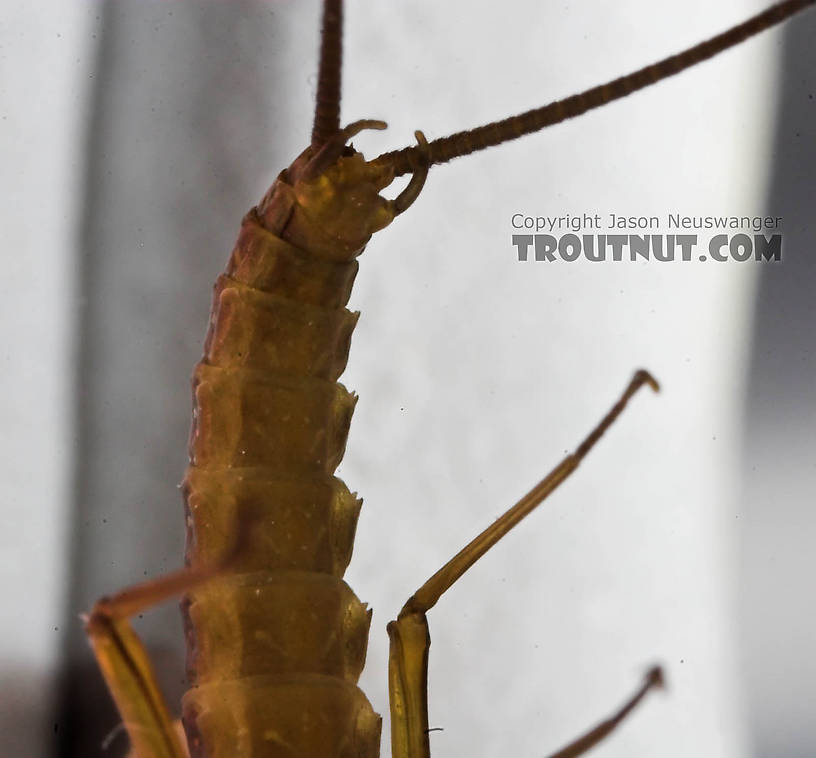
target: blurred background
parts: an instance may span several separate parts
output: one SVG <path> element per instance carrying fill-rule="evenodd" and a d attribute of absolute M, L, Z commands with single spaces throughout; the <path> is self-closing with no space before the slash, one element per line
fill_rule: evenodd
<path fill-rule="evenodd" d="M 362 311 L 344 383 L 361 395 L 340 476 L 366 499 L 347 581 L 374 609 L 369 660 L 361 685 L 385 719 L 383 754 L 388 755 L 385 624 L 429 574 L 540 478 L 600 418 L 637 366 L 648 366 L 663 383 L 661 396 L 644 393 L 557 495 L 469 573 L 433 612 L 430 694 L 433 753 L 533 756 L 550 752 L 610 711 L 656 660 L 668 667 L 669 693 L 653 698 L 597 755 L 609 756 L 797 758 L 816 754 L 814 616 L 808 603 L 813 573 L 816 400 L 813 179 L 816 161 L 813 12 L 668 82 L 542 134 L 436 169 L 412 211 L 377 236 L 364 254 L 351 306 Z M 0 434 L 0 566 L 5 612 L 0 631 L 0 753 L 23 756 L 121 756 L 127 745 L 82 633 L 79 615 L 101 594 L 182 564 L 181 481 L 189 423 L 189 375 L 201 352 L 212 283 L 223 266 L 244 213 L 308 141 L 315 81 L 319 4 L 249 0 L 124 0 L 75 3 L 7 1 L 0 19 L 0 124 L 3 251 Z M 383 117 L 391 129 L 355 140 L 367 156 L 410 143 L 417 127 L 431 138 L 540 105 L 656 60 L 738 22 L 766 4 L 741 0 L 650 3 L 640 0 L 555 6 L 523 1 L 478 8 L 464 2 L 363 3 L 348 2 L 343 119 Z M 694 262 L 518 263 L 512 241 L 511 215 L 622 214 L 781 215 L 784 259 L 779 264 Z M 172 704 L 185 689 L 179 613 L 172 603 L 139 622 Z"/>

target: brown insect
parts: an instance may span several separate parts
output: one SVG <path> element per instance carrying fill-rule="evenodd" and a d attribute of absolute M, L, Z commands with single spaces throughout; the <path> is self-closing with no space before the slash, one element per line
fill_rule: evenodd
<path fill-rule="evenodd" d="M 193 569 L 173 579 L 163 580 L 138 589 L 128 591 L 100 604 L 91 618 L 91 627 L 98 644 L 103 645 L 113 644 L 113 648 L 103 648 L 99 655 L 106 666 L 126 722 L 139 755 L 162 755 L 162 744 L 169 740 L 170 733 L 163 718 L 156 716 L 156 702 L 152 693 L 147 698 L 143 696 L 150 689 L 144 682 L 144 668 L 142 664 L 134 664 L 134 652 L 122 654 L 123 650 L 139 650 L 129 637 L 126 626 L 121 618 L 137 608 L 185 589 L 189 590 L 193 599 L 191 609 L 208 602 L 215 602 L 211 593 L 215 587 L 237 581 L 228 579 L 226 573 L 241 565 L 244 573 L 249 565 L 253 571 L 263 570 L 252 562 L 257 560 L 243 542 L 239 542 L 240 551 L 230 549 L 231 538 L 222 535 L 220 539 L 214 539 L 208 549 L 204 549 L 204 555 L 196 554 L 194 548 L 192 556 Z M 266 356 L 261 360 L 272 361 L 262 365 L 262 370 L 285 377 L 302 370 L 308 364 L 312 379 L 325 380 L 334 378 L 337 368 L 341 368 L 343 348 L 349 334 L 348 316 L 338 316 L 339 321 L 330 323 L 326 327 L 326 344 L 310 353 L 312 343 L 301 336 L 289 341 L 295 348 L 287 354 L 282 350 L 270 350 L 269 348 L 287 340 L 286 336 L 274 343 L 262 341 L 255 344 L 253 336 L 245 331 L 237 337 L 227 329 L 227 325 L 244 331 L 254 322 L 251 318 L 242 320 L 235 314 L 247 305 L 254 295 L 239 285 L 228 283 L 221 288 L 214 315 L 214 328 L 208 343 L 211 362 L 222 360 L 224 353 L 220 353 L 221 358 L 214 357 L 219 349 L 229 354 L 230 360 L 245 361 L 248 353 L 255 359 L 259 353 Z M 424 612 L 432 603 L 426 600 L 418 607 L 412 606 L 392 632 L 392 641 L 397 652 L 394 657 L 391 692 L 395 699 L 394 712 L 398 717 L 392 721 L 392 734 L 396 734 L 394 755 L 424 755 L 427 751 L 427 723 L 424 706 L 421 699 L 424 688 L 424 676 L 421 671 L 415 675 L 408 673 L 415 661 L 415 654 L 407 653 L 403 656 L 399 652 L 401 646 L 399 641 L 415 622 L 419 625 L 420 637 L 424 639 Z M 312 154 L 303 159 L 288 175 L 287 184 L 292 181 L 295 190 L 304 189 L 311 198 L 297 200 L 305 210 L 308 220 L 302 223 L 295 216 L 291 216 L 292 206 L 286 185 L 278 188 L 278 193 L 273 193 L 262 206 L 259 216 L 265 216 L 264 223 L 267 228 L 288 236 L 290 245 L 294 242 L 301 248 L 321 251 L 325 256 L 329 256 L 335 247 L 324 244 L 310 214 L 315 202 L 320 203 L 320 192 L 318 184 L 312 185 L 313 181 L 319 182 L 319 177 L 327 171 L 332 171 L 331 167 L 340 154 L 338 149 L 338 154 L 329 156 L 333 159 L 324 165 L 319 159 L 314 164 Z M 258 216 L 250 219 L 245 228 L 243 240 L 236 249 L 232 266 L 228 271 L 233 280 L 246 284 L 246 266 L 258 264 L 263 270 L 262 276 L 273 276 L 272 282 L 282 281 L 282 290 L 273 294 L 290 300 L 295 291 L 312 306 L 316 303 L 307 299 L 316 296 L 312 288 L 316 277 L 321 282 L 340 282 L 349 275 L 347 270 L 333 261 L 331 266 L 315 266 L 324 273 L 303 275 L 303 267 L 309 265 L 303 263 L 296 253 L 284 246 L 281 256 L 291 254 L 285 263 L 276 260 L 276 265 L 284 267 L 273 272 L 268 271 L 268 258 L 261 259 L 259 263 L 251 257 L 262 246 L 267 253 L 269 246 L 274 244 L 258 227 Z M 224 440 L 231 435 L 230 424 L 242 417 L 241 413 L 234 410 L 230 412 L 212 412 L 208 405 L 210 401 L 206 394 L 214 382 L 209 375 L 199 386 L 199 401 L 201 405 L 198 432 L 195 436 L 197 469 L 212 467 L 212 461 L 234 468 L 244 468 L 237 462 L 243 459 L 229 459 L 229 463 L 218 456 L 225 454 Z M 411 200 L 427 163 L 433 163 L 446 157 L 447 144 L 457 144 L 456 139 L 452 143 L 442 142 L 434 143 L 426 150 L 418 149 L 385 158 L 372 169 L 358 168 L 364 173 L 370 170 L 376 172 L 363 182 L 363 190 L 368 192 L 367 182 L 381 182 L 381 176 L 378 172 L 383 165 L 392 164 L 398 170 L 411 168 L 417 178 L 414 184 L 398 198 L 394 206 L 383 205 L 371 199 L 370 193 L 366 195 L 365 202 L 371 202 L 367 209 L 374 217 L 373 226 L 380 226 L 380 220 L 377 216 L 390 213 L 391 209 L 402 211 L 406 203 Z M 206 720 L 201 715 L 204 709 L 196 700 L 205 692 L 222 693 L 226 690 L 216 687 L 219 680 L 216 676 L 193 692 L 188 701 L 188 737 L 194 750 L 202 750 L 206 754 L 252 754 L 248 749 L 245 753 L 236 747 L 238 741 L 237 732 L 230 732 L 228 728 L 213 727 L 211 721 L 202 726 Z M 292 450 L 293 442 L 303 430 L 302 424 L 290 429 L 286 437 L 281 437 L 278 448 L 272 453 L 264 453 L 262 439 L 268 441 L 268 434 L 264 431 L 275 426 L 265 426 L 257 431 L 258 439 L 249 443 L 236 442 L 232 455 L 247 456 L 259 455 L 251 466 L 271 466 L 270 460 L 279 461 L 287 452 Z M 263 538 L 268 539 L 271 532 L 261 528 L 260 524 L 266 516 L 258 516 L 254 507 L 241 508 L 235 513 L 222 513 L 219 517 L 231 523 L 221 525 L 224 532 L 235 523 L 246 527 L 248 544 Z M 277 406 L 273 400 L 257 401 L 247 401 L 247 406 L 252 412 L 252 417 L 259 418 L 263 409 L 273 409 L 278 413 L 277 422 L 283 424 L 291 423 L 291 418 L 284 418 L 283 408 L 301 412 L 302 417 L 313 420 L 318 411 L 305 413 L 299 401 L 287 399 Z M 371 228 L 360 218 L 354 218 L 352 227 L 345 226 L 350 216 L 345 213 L 336 217 L 333 209 L 326 223 L 341 225 L 344 234 L 352 233 L 347 253 L 352 254 L 360 242 L 365 240 Z M 239 725 L 239 730 L 246 739 L 261 744 L 273 743 L 281 737 L 275 725 L 264 729 L 261 723 L 254 724 L 251 718 Z M 206 507 L 199 504 L 199 499 L 206 499 L 214 491 L 212 482 L 203 483 L 196 479 L 200 473 L 194 470 L 188 477 L 190 494 L 188 499 L 194 518 L 196 509 Z M 334 468 L 328 464 L 333 463 L 343 445 L 344 439 L 342 428 L 345 422 L 341 420 L 336 447 L 318 450 L 318 458 L 309 464 L 320 469 L 324 475 Z M 416 687 L 419 699 L 415 705 L 407 709 L 411 719 L 400 718 L 406 711 L 400 704 L 400 683 L 407 679 L 410 687 Z M 539 114 L 521 120 L 508 122 L 508 127 L 512 132 L 539 127 L 547 119 Z M 317 134 L 315 154 L 324 146 L 331 144 L 332 135 L 336 130 L 336 118 L 333 114 L 327 131 L 321 136 L 321 128 L 316 128 Z M 606 89 L 599 88 L 586 96 L 590 102 L 595 97 L 598 103 L 607 101 L 611 95 L 623 92 L 618 87 L 627 88 L 623 83 Z M 561 110 L 580 112 L 586 109 L 587 100 L 574 99 L 547 112 L 551 114 L 561 115 Z M 316 388 L 307 394 L 310 399 L 325 391 L 325 385 L 303 380 L 300 385 L 286 386 L 285 390 L 297 394 L 306 385 Z M 370 725 L 360 729 L 359 739 L 374 747 L 376 718 L 366 715 Z M 308 331 L 314 327 L 316 317 L 310 316 L 313 312 L 305 308 L 299 322 L 301 330 Z M 216 388 L 211 394 L 215 401 L 234 402 L 237 392 L 220 390 Z M 640 80 L 644 85 L 673 64 L 665 64 L 642 73 Z M 482 136 L 491 132 L 477 132 L 458 142 L 459 148 L 469 152 L 473 139 L 481 140 Z M 250 621 L 241 621 L 239 625 L 249 635 L 258 636 L 265 620 L 254 626 Z M 268 561 L 270 556 L 280 549 L 280 541 L 275 537 L 273 542 L 263 548 L 263 560 Z M 298 721 L 318 701 L 311 694 L 306 697 L 303 710 L 298 706 Z M 283 648 L 286 652 L 280 664 L 285 667 L 294 662 L 293 645 L 288 643 Z M 200 527 L 192 537 L 199 550 L 206 537 L 204 527 Z M 337 411 L 341 416 L 347 413 L 348 404 L 341 392 L 338 400 L 331 401 L 338 403 Z M 314 439 L 325 439 L 326 423 L 311 429 L 310 434 L 317 435 Z M 261 584 L 251 585 L 251 593 L 255 598 L 268 584 L 268 580 L 264 578 Z M 351 656 L 342 655 L 338 664 L 344 671 L 347 666 L 355 667 Z M 265 484 L 261 489 L 268 491 L 271 487 L 271 481 L 280 482 L 284 478 L 280 476 L 275 479 L 257 479 Z M 316 442 L 310 438 L 303 438 L 304 450 L 314 451 Z M 785 3 L 788 12 L 793 12 L 795 6 L 804 7 L 807 3 Z M 209 525 L 216 518 L 214 510 L 205 517 L 204 526 Z M 266 655 L 252 655 L 267 666 L 272 662 Z M 298 620 L 296 632 L 301 641 L 304 636 L 302 622 Z M 336 563 L 322 570 L 333 570 L 344 562 L 345 556 L 341 556 Z M 259 281 L 250 279 L 256 289 L 268 289 L 269 285 L 265 279 L 262 287 L 258 287 Z M 219 753 L 214 746 L 220 740 L 224 741 L 224 753 Z M 198 665 L 200 677 L 202 670 L 206 671 L 211 663 L 206 661 Z M 332 350 L 337 350 L 337 345 L 341 346 L 339 350 L 340 358 L 331 360 Z M 248 502 L 254 503 L 262 497 L 256 493 L 248 497 Z M 334 631 L 322 622 L 318 625 L 322 631 Z M 196 646 L 202 647 L 200 639 L 204 632 L 198 631 Z M 657 675 L 653 674 L 647 682 L 651 685 L 657 682 Z M 763 26 L 758 22 L 749 27 L 754 32 Z M 348 163 L 341 161 L 340 166 L 352 165 L 353 157 L 347 157 Z M 279 314 L 272 323 L 280 325 L 282 318 Z M 344 291 L 345 284 L 340 284 L 333 291 Z M 333 300 L 329 303 L 334 309 L 339 305 L 339 301 Z M 128 682 L 128 676 L 138 674 L 134 682 Z M 345 177 L 341 172 L 336 181 L 345 182 Z M 350 550 L 350 543 L 339 551 L 344 553 Z M 562 755 L 579 754 L 577 748 Z M 136 700 L 129 698 L 128 691 L 136 693 Z M 141 729 L 137 723 L 143 718 L 147 719 Z M 301 171 L 305 178 L 299 181 L 296 177 Z M 285 499 L 294 501 L 295 495 L 291 493 Z M 593 732 L 594 737 L 599 737 L 604 730 Z M 219 650 L 219 645 L 211 643 L 212 650 Z M 741 37 L 735 34 L 730 41 L 735 42 Z M 322 61 L 330 61 L 331 57 L 324 54 Z M 359 638 L 355 637 L 356 647 L 359 652 Z M 689 62 L 687 56 L 676 60 Z M 773 19 L 765 16 L 766 23 L 771 23 Z M 206 472 L 201 475 L 205 480 L 210 476 Z M 291 700 L 291 693 L 284 698 L 287 702 Z M 315 198 L 310 196 L 313 190 L 318 193 Z M 254 475 L 245 477 L 244 481 L 253 479 Z M 421 648 L 417 654 L 422 659 L 423 653 Z M 273 277 L 282 275 L 284 279 L 278 280 Z M 369 713 L 364 707 L 360 706 L 364 714 Z M 206 367 L 203 372 L 214 373 Z M 338 728 L 344 728 L 338 719 Z M 357 621 L 364 625 L 361 616 Z M 291 568 L 293 564 L 286 563 L 287 568 Z M 274 641 L 271 647 L 279 647 Z M 422 721 L 414 721 L 421 715 Z M 262 618 L 270 617 L 267 612 Z M 321 288 L 320 297 L 325 294 Z M 358 198 L 353 198 L 355 206 Z M 235 339 L 240 341 L 235 347 Z M 352 720 L 357 723 L 357 715 Z M 335 99 L 330 96 L 329 103 Z M 274 520 L 280 520 L 279 514 Z M 311 736 L 315 730 L 309 730 Z M 248 384 L 244 389 L 251 389 Z M 300 464 L 294 463 L 295 469 Z M 223 482 L 216 486 L 223 487 Z M 134 711 L 139 712 L 134 718 Z M 227 476 L 232 478 L 234 472 Z M 233 597 L 228 593 L 225 597 Z M 332 289 L 325 285 L 326 290 Z M 326 39 L 332 39 L 330 34 Z M 281 223 L 281 218 L 287 219 Z M 309 399 L 303 402 L 313 402 Z M 145 714 L 145 709 L 151 713 Z"/>

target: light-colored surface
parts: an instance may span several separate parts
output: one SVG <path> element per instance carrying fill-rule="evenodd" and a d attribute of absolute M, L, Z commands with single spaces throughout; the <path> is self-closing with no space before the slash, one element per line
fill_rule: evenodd
<path fill-rule="evenodd" d="M 648 366 L 665 384 L 661 397 L 643 394 L 571 482 L 458 585 L 431 615 L 431 705 L 432 749 L 439 755 L 541 755 L 608 712 L 638 681 L 644 666 L 659 660 L 669 668 L 670 696 L 655 699 L 598 755 L 747 756 L 736 666 L 732 589 L 740 425 L 754 264 L 517 263 L 511 243 L 511 213 L 761 213 L 770 125 L 770 82 L 781 37 L 774 32 L 675 80 L 536 137 L 436 169 L 416 207 L 375 239 L 364 255 L 352 306 L 363 311 L 344 382 L 361 395 L 340 475 L 366 498 L 348 582 L 375 610 L 369 663 L 362 684 L 377 709 L 387 715 L 384 624 L 419 583 L 570 449 L 606 409 L 637 366 Z M 623 3 L 563 8 L 528 1 L 492 7 L 413 1 L 399 4 L 348 3 L 343 118 L 385 117 L 391 129 L 355 140 L 367 154 L 412 142 L 415 127 L 433 137 L 537 105 L 655 60 L 717 31 L 762 7 L 762 3 Z M 23 628 L 3 626 L 3 660 L 28 656 L 46 676 L 54 657 L 48 633 L 55 611 L 61 511 L 70 497 L 65 470 L 68 368 L 70 274 L 37 256 L 60 246 L 24 236 L 9 248 L 41 262 L 49 278 L 24 274 L 47 291 L 30 296 L 55 308 L 41 334 L 28 334 L 5 318 L 14 339 L 3 351 L 16 372 L 31 364 L 51 386 L 39 387 L 24 373 L 7 375 L 3 414 L 18 418 L 3 465 L 19 485 L 3 510 L 32 521 L 6 549 L 13 566 L 26 565 L 26 584 L 13 579 L 5 597 L 29 615 Z M 14 182 L 4 194 L 20 203 L 7 222 L 25 234 L 25 214 L 69 181 L 82 104 L 70 97 L 85 86 L 83 70 L 66 64 L 37 91 L 52 115 L 35 114 L 19 80 L 15 107 L 40 128 L 51 155 L 13 151 L 31 190 L 21 193 Z M 251 158 L 268 179 L 306 143 L 314 85 L 317 9 L 274 6 L 282 43 L 275 75 L 285 79 L 268 146 Z M 145 507 L 145 529 L 161 530 L 158 512 L 169 511 L 167 530 L 183 528 L 173 488 L 182 470 L 167 476 L 167 505 L 132 501 L 140 487 L 133 475 L 156 455 L 147 442 L 134 441 L 115 476 L 128 483 L 126 507 Z M 207 308 L 207 292 L 187 292 L 184 273 L 158 270 L 140 276 L 150 308 L 186 314 Z M 128 545 L 145 542 L 141 534 L 115 532 L 116 516 L 106 538 L 114 553 L 90 593 L 116 588 Z M 242 113 L 220 111 L 224 90 L 242 83 L 215 79 L 200 108 L 200 129 L 228 129 Z M 196 341 L 141 332 L 135 322 L 120 340 L 165 351 L 190 350 L 184 367 L 198 359 Z M 61 27 L 30 12 L 23 18 L 45 50 L 52 34 L 85 27 L 84 14 Z M 166 3 L 141 3 L 163 52 L 173 43 Z M 180 180 L 172 164 L 160 176 L 127 183 L 132 200 Z M 67 239 L 76 207 L 52 208 L 55 240 Z M 153 574 L 180 563 L 180 554 L 133 559 Z M 141 146 L 137 142 L 115 158 L 137 178 Z M 172 123 L 174 107 L 158 102 L 153 126 Z M 135 375 L 140 394 L 136 410 L 160 395 Z M 65 143 L 54 141 L 54 121 L 66 117 Z M 39 70 L 16 36 L 25 72 Z M 229 242 L 219 241 L 206 259 L 226 258 Z M 43 489 L 37 509 L 23 510 L 35 486 Z M 189 368 L 160 380 L 186 386 Z M 125 56 L 150 55 L 119 37 Z M 83 61 L 94 42 L 89 38 L 74 42 Z M 57 165 L 65 172 L 53 182 L 40 179 Z M 235 166 L 247 160 L 237 140 Z M 247 187 L 252 203 L 266 188 Z M 175 189 L 193 196 L 195 185 Z"/>
<path fill-rule="evenodd" d="M 342 474 L 366 498 L 349 582 L 376 608 L 366 689 L 385 708 L 383 625 L 415 586 L 575 445 L 639 365 L 650 367 L 665 385 L 662 397 L 642 396 L 570 483 L 479 566 L 431 613 L 431 703 L 432 747 L 439 754 L 544 755 L 605 714 L 637 682 L 644 667 L 655 660 L 666 664 L 672 692 L 649 703 L 602 752 L 609 756 L 745 755 L 730 615 L 731 561 L 743 364 L 746 358 L 752 266 L 701 264 L 519 264 L 510 245 L 510 214 L 619 213 L 760 213 L 768 112 L 757 112 L 773 40 L 766 39 L 704 69 L 537 137 L 439 169 L 412 213 L 374 241 L 363 257 L 354 303 L 363 312 L 346 381 L 361 394 Z M 361 73 L 347 78 L 346 118 L 383 115 L 406 143 L 417 126 L 433 137 L 570 93 L 673 52 L 740 17 L 745 9 L 718 7 L 715 19 L 706 4 L 651 8 L 625 3 L 613 14 L 572 8 L 556 20 L 548 7 L 479 9 L 485 36 L 456 21 L 458 9 L 406 7 L 399 19 L 374 19 L 372 28 L 414 29 L 411 40 L 422 40 L 426 30 L 444 30 L 447 48 L 434 61 L 418 60 L 407 41 L 377 45 L 372 31 L 349 44 L 349 63 L 360 60 Z"/>
<path fill-rule="evenodd" d="M 2 154 L 0 221 L 3 248 L 0 287 L 0 430 L 0 470 L 3 476 L 0 497 L 0 586 L 4 610 L 0 633 L 0 752 L 6 755 L 42 756 L 50 736 L 59 637 L 58 628 L 62 625 L 66 548 L 65 526 L 70 504 L 73 369 L 71 361 L 74 338 L 74 268 L 81 171 L 81 131 L 90 75 L 88 11 L 54 0 L 32 4 L 15 0 L 4 3 L 0 25 L 0 143 Z"/>

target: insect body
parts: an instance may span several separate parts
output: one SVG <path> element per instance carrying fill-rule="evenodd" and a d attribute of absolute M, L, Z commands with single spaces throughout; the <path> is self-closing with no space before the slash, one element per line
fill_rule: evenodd
<path fill-rule="evenodd" d="M 193 687 L 185 699 L 185 723 L 192 749 L 207 755 L 260 755 L 264 749 L 306 755 L 376 755 L 379 742 L 379 719 L 355 684 L 364 664 L 370 614 L 341 578 L 350 557 L 360 502 L 332 475 L 343 454 L 355 398 L 336 381 L 345 366 L 355 315 L 344 309 L 357 269 L 355 258 L 374 229 L 389 220 L 388 204 L 378 198 L 371 171 L 358 155 L 338 160 L 339 177 L 323 175 L 313 183 L 295 180 L 297 166 L 280 179 L 259 208 L 248 216 L 226 272 L 216 286 L 212 319 L 203 359 L 194 376 L 195 418 L 191 439 L 191 465 L 186 482 L 190 532 L 188 558 L 193 567 L 216 562 L 237 522 L 257 510 L 250 536 L 229 574 L 203 586 L 187 599 L 186 609 Z M 351 236 L 327 235 L 326 226 L 339 218 L 350 223 Z M 323 196 L 328 204 L 327 223 L 320 220 Z M 358 206 L 374 219 L 354 217 Z M 239 736 L 230 725 L 245 720 Z M 337 188 L 347 173 L 349 186 Z M 299 217 L 309 208 L 315 216 Z"/>
<path fill-rule="evenodd" d="M 99 606 L 89 625 L 120 703 L 126 690 L 141 691 L 148 711 L 159 708 L 143 684 L 144 668 L 132 654 L 119 661 L 118 652 L 132 643 L 120 618 L 178 590 L 187 590 L 188 632 L 195 685 L 185 700 L 185 721 L 190 749 L 202 755 L 351 754 L 376 754 L 379 721 L 353 683 L 363 663 L 368 620 L 365 609 L 338 579 L 348 560 L 358 502 L 330 475 L 342 455 L 353 399 L 334 383 L 344 365 L 354 317 L 343 309 L 357 265 L 353 261 L 372 233 L 386 224 L 414 198 L 428 164 L 445 160 L 458 142 L 434 143 L 369 163 L 345 146 L 347 136 L 331 125 L 287 172 L 246 222 L 225 277 L 218 281 L 205 357 L 196 374 L 196 414 L 191 442 L 191 468 L 186 481 L 190 528 L 188 573 L 140 591 L 129 591 Z M 425 714 L 423 655 L 427 655 L 425 612 L 482 550 L 478 543 L 414 596 L 392 630 L 392 734 L 395 756 L 418 756 L 427 754 L 427 723 L 413 721 Z M 512 137 L 625 92 L 617 84 L 507 125 Z M 166 730 L 159 728 L 157 740 L 126 718 L 139 755 L 179 754 Z M 593 436 L 522 503 L 521 515 L 570 472 L 594 440 Z M 393 203 L 377 196 L 394 174 L 412 170 L 417 180 Z M 500 126 L 459 139 L 460 153 L 500 140 Z M 244 520 L 247 533 L 233 550 L 229 534 Z M 642 85 L 659 76 L 657 69 L 641 75 Z M 133 688 L 118 681 L 136 673 Z M 649 379 L 641 373 L 631 389 Z"/>

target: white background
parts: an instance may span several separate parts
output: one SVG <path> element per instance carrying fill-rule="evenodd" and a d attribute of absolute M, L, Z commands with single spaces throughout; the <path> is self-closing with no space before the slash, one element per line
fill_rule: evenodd
<path fill-rule="evenodd" d="M 365 251 L 351 307 L 362 311 L 344 383 L 360 395 L 341 477 L 366 498 L 348 582 L 375 610 L 369 661 L 361 685 L 384 718 L 384 754 L 388 755 L 385 624 L 419 583 L 554 465 L 605 411 L 637 367 L 649 367 L 665 386 L 660 397 L 644 392 L 570 483 L 470 572 L 431 614 L 431 701 L 432 749 L 436 755 L 545 755 L 613 708 L 638 682 L 646 666 L 658 660 L 668 668 L 669 694 L 651 700 L 598 756 L 750 756 L 738 651 L 736 550 L 743 406 L 757 265 L 712 263 L 518 263 L 510 242 L 512 213 L 763 214 L 781 34 L 773 32 L 685 75 L 550 131 L 434 170 L 418 203 Z M 47 738 L 34 708 L 46 715 L 64 611 L 63 561 L 71 501 L 73 352 L 78 285 L 75 279 L 77 198 L 82 194 L 82 141 L 96 32 L 93 6 L 10 3 L 2 24 L 8 65 L 2 68 L 4 173 L 3 402 L 2 590 L 15 622 L 2 624 L 0 664 L 16 690 L 3 688 L 1 706 L 16 717 L 16 754 L 40 755 Z M 355 140 L 366 155 L 413 142 L 414 128 L 432 138 L 542 104 L 656 60 L 743 19 L 763 3 L 648 3 L 633 0 L 610 6 L 518 3 L 348 3 L 343 118 L 384 117 L 391 129 Z M 234 224 L 206 255 L 224 261 L 241 213 L 309 139 L 318 9 L 275 4 L 274 46 L 288 85 L 270 119 L 269 151 L 251 156 L 257 170 L 241 196 L 218 199 L 237 208 Z M 181 312 L 190 296 L 203 314 L 186 364 L 193 366 L 203 337 L 208 291 L 166 293 Z M 122 560 L 98 577 L 95 594 L 141 577 L 118 574 Z M 139 559 L 151 574 L 181 563 L 180 553 Z M 111 528 L 109 538 L 121 555 L 141 536 Z M 161 21 L 173 3 L 143 3 L 146 24 Z M 134 491 L 141 462 L 127 459 L 117 474 Z M 220 92 L 215 90 L 204 123 L 242 117 L 218 115 Z M 181 438 L 178 473 L 164 483 L 171 505 L 183 463 Z M 160 507 L 136 503 L 148 510 L 140 517 L 158 529 Z M 182 531 L 180 508 L 170 508 L 166 530 Z M 173 107 L 150 118 L 172 129 Z M 241 38 L 226 40 L 250 61 L 255 51 L 240 52 Z M 172 44 L 172 36 L 156 31 L 156 45 Z M 256 60 L 248 76 L 264 75 Z"/>

